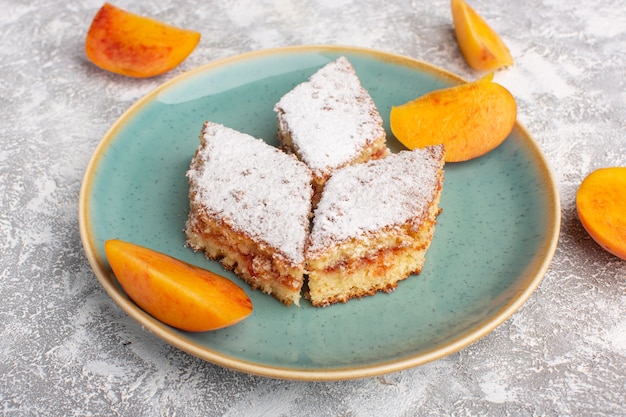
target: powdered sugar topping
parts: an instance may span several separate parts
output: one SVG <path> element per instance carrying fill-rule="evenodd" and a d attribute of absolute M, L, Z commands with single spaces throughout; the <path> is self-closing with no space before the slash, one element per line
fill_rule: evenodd
<path fill-rule="evenodd" d="M 382 126 L 382 120 L 370 95 L 362 86 L 350 62 L 343 56 L 320 69 L 305 82 L 298 85 L 282 97 L 275 107 L 275 111 L 279 113 L 279 122 L 290 131 L 292 140 L 302 158 L 316 175 L 324 174 L 349 162 L 376 139 L 386 134 Z"/>
<path fill-rule="evenodd" d="M 335 243 L 340 243 L 354 237 L 359 237 L 386 227 L 403 224 L 413 218 L 423 216 L 433 198 L 439 183 L 438 171 L 443 165 L 443 146 L 438 146 L 410 151 L 403 151 L 385 158 L 347 167 L 337 170 L 325 185 L 324 193 L 315 211 L 314 221 L 308 251 L 312 253 L 322 250 Z"/>
<path fill-rule="evenodd" d="M 308 230 L 308 218 L 311 206 L 311 171 L 293 156 L 284 153 L 261 140 L 215 123 L 207 122 L 204 126 L 201 137 L 201 143 L 187 173 L 189 179 L 193 205 L 210 215 L 221 219 L 235 229 L 271 246 L 293 264 L 302 264 L 304 247 Z"/>

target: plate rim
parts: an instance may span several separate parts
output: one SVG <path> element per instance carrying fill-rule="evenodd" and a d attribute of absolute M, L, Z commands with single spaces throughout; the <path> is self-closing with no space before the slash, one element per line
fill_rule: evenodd
<path fill-rule="evenodd" d="M 264 49 L 242 53 L 214 60 L 182 73 L 162 83 L 137 100 L 118 117 L 97 144 L 83 174 L 79 195 L 78 214 L 80 238 L 88 261 L 99 282 L 114 302 L 132 318 L 157 337 L 176 348 L 209 362 L 245 373 L 272 378 L 308 381 L 333 381 L 372 377 L 415 367 L 443 358 L 464 348 L 484 337 L 509 318 L 524 304 L 540 284 L 556 252 L 561 222 L 561 206 L 557 183 L 551 167 L 536 141 L 517 119 L 514 127 L 524 138 L 529 146 L 528 150 L 541 170 L 539 177 L 546 183 L 551 211 L 547 214 L 549 232 L 546 236 L 547 247 L 544 256 L 531 261 L 525 268 L 536 271 L 530 280 L 529 285 L 481 326 L 464 332 L 451 342 L 439 347 L 397 360 L 392 360 L 371 365 L 326 369 L 298 369 L 261 364 L 240 359 L 215 351 L 197 343 L 183 338 L 172 329 L 147 314 L 122 293 L 116 285 L 106 264 L 96 254 L 93 236 L 88 225 L 90 192 L 96 171 L 107 147 L 136 111 L 158 96 L 160 92 L 195 75 L 239 61 L 244 61 L 261 56 L 317 52 L 347 53 L 367 55 L 384 62 L 392 62 L 435 74 L 440 78 L 447 78 L 454 83 L 463 83 L 465 79 L 442 68 L 411 57 L 369 48 L 339 45 L 299 45 Z"/>

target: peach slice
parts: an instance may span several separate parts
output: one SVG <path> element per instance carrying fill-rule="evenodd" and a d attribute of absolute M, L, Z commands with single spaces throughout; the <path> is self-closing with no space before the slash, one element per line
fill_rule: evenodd
<path fill-rule="evenodd" d="M 433 145 L 444 144 L 446 151 L 445 162 L 458 162 L 472 159 L 481 156 L 494 149 L 506 139 L 514 126 L 517 115 L 516 101 L 508 90 L 499 84 L 492 82 L 493 73 L 478 80 L 448 88 L 433 91 L 402 105 L 392 107 L 390 115 L 390 127 L 395 137 L 409 149 L 421 148 Z"/>
<path fill-rule="evenodd" d="M 576 204 L 578 216 L 584 228 L 595 241 L 608 252 L 626 261 L 626 167 L 612 167 L 595 170 L 584 179 L 579 188 L 576 195 Z"/>
<path fill-rule="evenodd" d="M 250 299 L 242 289 L 226 278 L 166 255 L 138 245 L 115 239 L 105 241 L 105 252 L 110 265 L 120 284 L 131 300 L 148 313 L 165 324 L 187 331 L 196 332 L 214 330 L 232 325 L 242 320 L 251 314 L 253 307 Z"/>
<path fill-rule="evenodd" d="M 153 19 L 134 14 L 105 2 L 93 19 L 86 38 L 85 50 L 88 57 L 95 65 L 112 72 L 128 76 L 142 78 L 154 76 L 167 72 L 180 64 L 196 47 L 200 39 L 200 33 L 193 31 L 174 27 Z"/>
<path fill-rule="evenodd" d="M 482 17 L 463 0 L 451 0 L 451 10 L 456 37 L 461 51 L 467 63 L 473 68 L 478 70 L 489 71 L 495 70 L 513 64 L 513 59 L 507 47 L 504 43 L 499 35 L 488 25 Z"/>

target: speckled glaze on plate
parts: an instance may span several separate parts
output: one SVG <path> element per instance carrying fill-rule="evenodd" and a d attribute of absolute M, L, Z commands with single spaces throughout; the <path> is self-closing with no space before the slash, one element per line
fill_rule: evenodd
<path fill-rule="evenodd" d="M 97 148 L 86 171 L 80 195 L 79 219 L 81 236 L 87 257 L 100 283 L 121 308 L 164 341 L 208 361 L 245 372 L 271 377 L 304 380 L 337 380 L 373 376 L 417 366 L 456 352 L 487 334 L 516 311 L 539 285 L 555 251 L 560 223 L 560 209 L 555 181 L 541 152 L 526 130 L 518 124 L 504 143 L 489 154 L 468 162 L 446 165 L 440 216 L 423 272 L 400 283 L 397 291 L 320 309 L 314 308 L 304 299 L 300 307 L 286 307 L 271 297 L 254 290 L 222 267 L 185 247 L 183 229 L 188 210 L 186 171 L 197 145 L 202 122 L 210 119 L 277 144 L 273 105 L 281 96 L 325 64 L 343 54 L 352 62 L 363 84 L 371 94 L 385 122 L 390 147 L 395 151 L 403 149 L 389 131 L 388 117 L 391 106 L 401 104 L 431 90 L 457 84 L 463 80 L 447 72 L 409 58 L 366 49 L 335 46 L 303 46 L 260 51 L 213 62 L 170 80 L 137 102 L 111 128 Z M 103 251 L 104 240 L 118 238 L 143 245 L 227 276 L 246 290 L 254 305 L 254 313 L 241 323 L 222 330 L 193 334 L 170 328 L 146 314 L 127 298 L 110 270 Z"/>

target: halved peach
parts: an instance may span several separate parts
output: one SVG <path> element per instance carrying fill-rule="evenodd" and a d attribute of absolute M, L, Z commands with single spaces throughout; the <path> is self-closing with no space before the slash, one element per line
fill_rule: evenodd
<path fill-rule="evenodd" d="M 159 75 L 168 71 L 179 65 L 196 48 L 201 36 L 199 32 L 178 28 L 150 18 L 131 13 L 105 2 L 96 14 L 92 22 L 86 38 L 85 50 L 88 57 L 94 64 L 104 69 L 115 73 L 133 77 L 143 78 Z"/>
<path fill-rule="evenodd" d="M 399 106 L 393 106 L 390 113 L 390 127 L 395 137 L 409 149 L 421 148 L 433 145 L 444 144 L 446 151 L 445 162 L 460 162 L 476 158 L 493 150 L 505 140 L 513 129 L 517 115 L 517 107 L 515 99 L 509 91 L 499 84 L 493 82 L 493 73 L 475 81 L 433 91 Z"/>
<path fill-rule="evenodd" d="M 473 68 L 478 70 L 491 71 L 513 64 L 513 59 L 507 47 L 504 43 L 499 35 L 488 25 L 482 17 L 463 0 L 451 0 L 451 10 L 456 37 L 461 51 L 467 63 Z"/>
<path fill-rule="evenodd" d="M 232 325 L 246 318 L 253 310 L 252 302 L 244 291 L 230 280 L 214 273 L 142 246 L 115 239 L 105 241 L 105 253 L 115 276 L 128 296 L 140 307 L 155 318 L 173 327 L 193 332 L 214 330 Z"/>
<path fill-rule="evenodd" d="M 595 170 L 584 179 L 577 191 L 576 200 L 577 214 L 584 228 L 595 241 L 608 252 L 626 261 L 626 167 L 610 167 Z"/>

